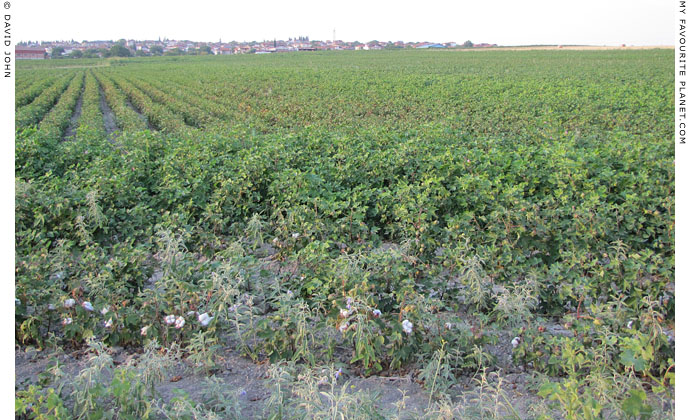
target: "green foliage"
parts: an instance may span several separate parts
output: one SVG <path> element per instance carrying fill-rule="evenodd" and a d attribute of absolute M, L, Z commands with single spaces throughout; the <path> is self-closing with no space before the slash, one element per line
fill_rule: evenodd
<path fill-rule="evenodd" d="M 257 336 L 263 339 L 264 350 L 271 361 L 275 362 L 281 360 L 298 360 L 303 359 L 309 362 L 314 363 L 313 353 L 315 338 L 310 326 L 312 313 L 308 306 L 299 298 L 288 294 L 281 295 L 276 304 L 278 310 L 270 317 L 262 319 L 257 325 Z"/>
<path fill-rule="evenodd" d="M 431 399 L 434 397 L 445 396 L 455 380 L 450 367 L 446 362 L 446 352 L 443 345 L 433 356 L 431 360 L 420 370 L 420 378 L 424 383 L 424 387 L 429 393 L 429 403 L 427 408 L 431 407 Z"/>
<path fill-rule="evenodd" d="M 132 55 L 132 51 L 128 48 L 122 45 L 116 44 L 111 47 L 109 51 L 109 56 L 114 57 L 131 57 Z"/>
<path fill-rule="evenodd" d="M 19 345 L 80 347 L 91 337 L 113 346 L 172 346 L 207 373 L 214 369 L 224 340 L 254 360 L 338 363 L 363 375 L 419 369 L 430 393 L 441 397 L 457 378 L 495 364 L 486 345 L 496 343 L 496 328 L 510 328 L 521 340 L 512 353 L 515 362 L 553 376 L 541 393 L 568 416 L 643 416 L 654 401 L 637 393 L 643 388 L 667 399 L 674 385 L 674 343 L 669 338 L 675 319 L 674 157 L 672 144 L 672 55 L 665 50 L 604 52 L 538 51 L 448 54 L 429 51 L 389 51 L 385 52 L 270 56 L 129 58 L 87 69 L 57 69 L 54 63 L 20 64 L 16 85 L 15 214 L 15 337 Z M 112 376 L 98 383 L 80 375 L 73 396 L 76 417 L 96 408 L 114 409 L 101 403 L 109 397 L 134 416 L 144 415 L 151 407 L 117 399 L 125 385 L 149 395 L 168 363 L 161 359 L 149 378 L 112 368 L 103 355 L 100 366 Z M 229 415 L 235 408 L 200 404 L 182 396 L 159 410 L 184 417 Z M 41 415 L 58 415 L 62 394 L 38 389 L 23 395 Z M 276 392 L 269 414 L 280 417 L 292 409 L 282 388 Z M 82 104 L 75 137 L 62 141 L 81 94 Z M 454 407 L 442 397 L 428 409 L 452 414 Z M 334 413 L 328 405 L 305 400 L 312 413 Z M 553 333 L 544 327 L 544 322 L 566 324 L 566 332 Z M 104 122 L 114 118 L 119 131 L 106 136 Z M 340 399 L 333 388 L 326 400 Z"/>
<path fill-rule="evenodd" d="M 273 419 L 292 418 L 337 418 L 360 419 L 381 419 L 385 418 L 376 406 L 380 396 L 359 390 L 353 392 L 350 388 L 350 383 L 343 378 L 342 369 L 336 369 L 332 366 L 307 368 L 299 370 L 292 363 L 278 363 L 269 369 L 269 379 L 271 386 L 271 393 L 263 418 Z"/>
<path fill-rule="evenodd" d="M 51 52 L 51 57 L 54 58 L 61 58 L 65 51 L 64 47 L 57 46 L 59 47 L 54 47 Z"/>
<path fill-rule="evenodd" d="M 15 398 L 15 415 L 19 416 L 30 413 L 31 418 L 38 420 L 48 420 L 69 419 L 70 415 L 58 393 L 52 388 L 47 389 L 47 391 L 42 392 L 41 388 L 31 384 L 27 390 L 18 392 Z"/>

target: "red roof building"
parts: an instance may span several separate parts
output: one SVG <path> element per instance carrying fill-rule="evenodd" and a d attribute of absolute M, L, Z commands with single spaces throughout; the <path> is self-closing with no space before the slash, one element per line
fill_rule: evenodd
<path fill-rule="evenodd" d="M 37 48 L 24 48 L 16 47 L 15 50 L 15 55 L 16 59 L 46 59 L 46 53 L 45 49 Z"/>

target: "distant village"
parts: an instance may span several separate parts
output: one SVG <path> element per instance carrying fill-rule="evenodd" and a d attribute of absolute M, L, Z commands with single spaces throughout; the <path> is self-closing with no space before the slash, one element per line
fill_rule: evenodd
<path fill-rule="evenodd" d="M 197 42 L 162 39 L 141 41 L 120 39 L 116 41 L 87 41 L 21 42 L 15 46 L 15 58 L 20 59 L 92 58 L 144 56 L 205 55 L 258 54 L 304 51 L 339 50 L 374 50 L 411 48 L 424 49 L 465 48 L 490 48 L 498 45 L 485 43 L 477 44 L 467 41 L 461 44 L 454 42 L 439 43 L 423 42 L 383 42 L 374 40 L 366 43 L 356 41 L 348 42 L 337 40 L 328 41 L 310 40 L 308 36 L 295 38 L 258 42 L 221 42 Z"/>

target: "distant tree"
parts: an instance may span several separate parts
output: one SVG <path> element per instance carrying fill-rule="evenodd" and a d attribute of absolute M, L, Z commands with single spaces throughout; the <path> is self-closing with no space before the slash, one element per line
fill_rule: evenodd
<path fill-rule="evenodd" d="M 118 43 L 118 44 L 112 46 L 109 51 L 109 55 L 113 57 L 129 57 L 133 56 L 131 50 Z"/>
<path fill-rule="evenodd" d="M 163 53 L 163 47 L 162 47 L 158 45 L 155 45 L 150 47 L 150 51 L 152 55 L 162 55 Z"/>
<path fill-rule="evenodd" d="M 211 46 L 205 45 L 201 47 L 200 48 L 200 52 L 203 54 L 212 54 Z"/>
<path fill-rule="evenodd" d="M 150 54 L 142 49 L 143 50 L 136 50 L 135 55 L 138 57 L 149 56 Z"/>
<path fill-rule="evenodd" d="M 164 55 L 169 56 L 177 56 L 184 55 L 184 51 L 183 51 L 178 48 L 174 48 L 170 50 L 165 52 Z"/>
<path fill-rule="evenodd" d="M 122 46 L 125 46 L 126 44 L 126 40 L 124 39 L 120 39 L 115 43 Z"/>
<path fill-rule="evenodd" d="M 474 44 L 469 40 L 468 40 L 463 43 L 463 47 L 469 48 L 473 47 Z"/>
<path fill-rule="evenodd" d="M 83 52 L 83 57 L 86 58 L 96 58 L 101 56 L 101 51 L 98 49 L 89 49 Z"/>
<path fill-rule="evenodd" d="M 51 56 L 53 58 L 61 58 L 65 50 L 63 47 L 57 46 L 59 47 L 55 47 L 52 49 Z"/>
<path fill-rule="evenodd" d="M 80 50 L 74 50 L 68 55 L 72 58 L 82 58 L 83 56 L 83 52 Z"/>

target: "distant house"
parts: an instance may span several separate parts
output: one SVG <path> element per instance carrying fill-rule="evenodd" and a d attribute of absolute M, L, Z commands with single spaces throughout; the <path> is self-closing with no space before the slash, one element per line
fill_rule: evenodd
<path fill-rule="evenodd" d="M 438 48 L 446 48 L 444 45 L 437 43 L 433 44 L 426 44 L 419 46 L 415 47 L 419 49 Z"/>
<path fill-rule="evenodd" d="M 15 55 L 16 59 L 45 59 L 47 54 L 45 49 L 41 48 L 24 48 L 17 47 L 15 50 Z"/>

